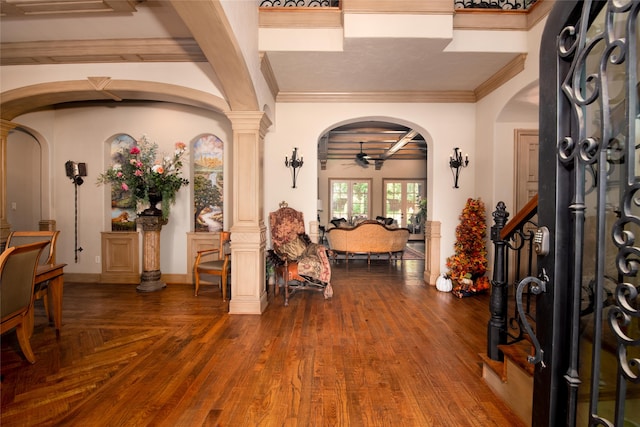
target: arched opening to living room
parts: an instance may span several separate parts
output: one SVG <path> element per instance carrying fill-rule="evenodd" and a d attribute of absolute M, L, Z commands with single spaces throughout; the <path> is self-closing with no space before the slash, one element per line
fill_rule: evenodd
<path fill-rule="evenodd" d="M 395 227 L 410 229 L 409 245 L 417 246 L 418 252 L 424 253 L 429 203 L 428 160 L 428 133 L 415 124 L 390 118 L 360 118 L 337 123 L 325 131 L 318 140 L 318 220 L 323 231 L 332 227 L 331 221 L 343 219 L 352 226 L 365 219 L 377 219 L 388 223 Z"/>

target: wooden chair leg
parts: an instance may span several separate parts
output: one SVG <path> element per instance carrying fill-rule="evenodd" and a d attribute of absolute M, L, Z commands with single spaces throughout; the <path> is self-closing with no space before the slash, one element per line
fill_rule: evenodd
<path fill-rule="evenodd" d="M 227 297 L 227 276 L 228 275 L 224 274 L 222 275 L 221 276 L 221 285 L 222 291 L 223 301 L 226 301 Z"/>
<path fill-rule="evenodd" d="M 194 295 L 197 296 L 198 296 L 198 293 L 200 285 L 200 281 L 198 272 L 196 270 L 195 275 L 195 291 Z"/>
<path fill-rule="evenodd" d="M 51 310 L 50 312 L 49 300 L 47 296 L 48 291 L 47 289 L 47 293 L 45 293 L 42 297 L 43 302 L 45 311 L 46 315 L 47 313 L 48 320 L 50 323 L 53 322 L 53 316 Z"/>
<path fill-rule="evenodd" d="M 35 363 L 36 359 L 30 344 L 29 327 L 27 318 L 29 317 L 29 313 L 26 313 L 22 323 L 18 324 L 16 327 L 16 332 L 19 344 L 22 351 L 28 361 L 33 364 Z"/>

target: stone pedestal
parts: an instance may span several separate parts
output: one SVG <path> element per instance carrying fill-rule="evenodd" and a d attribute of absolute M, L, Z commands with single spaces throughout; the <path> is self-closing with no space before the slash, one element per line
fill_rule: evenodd
<path fill-rule="evenodd" d="M 149 216 L 141 215 L 135 220 L 142 227 L 143 233 L 143 271 L 141 275 L 141 282 L 137 287 L 138 292 L 151 292 L 163 289 L 167 285 L 161 281 L 160 260 L 160 233 L 163 225 L 167 224 L 167 220 L 163 220 L 161 216 Z"/>

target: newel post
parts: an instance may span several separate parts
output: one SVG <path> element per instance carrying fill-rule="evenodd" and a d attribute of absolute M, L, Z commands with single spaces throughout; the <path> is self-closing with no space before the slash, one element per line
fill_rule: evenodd
<path fill-rule="evenodd" d="M 492 215 L 494 219 L 494 224 L 491 228 L 491 239 L 494 245 L 494 257 L 493 280 L 491 280 L 492 288 L 490 302 L 490 307 L 491 317 L 488 323 L 487 340 L 487 356 L 493 360 L 503 361 L 503 353 L 498 349 L 498 345 L 506 343 L 507 317 L 508 305 L 506 268 L 506 243 L 501 237 L 501 232 L 505 225 L 509 216 L 504 202 L 500 201 Z"/>

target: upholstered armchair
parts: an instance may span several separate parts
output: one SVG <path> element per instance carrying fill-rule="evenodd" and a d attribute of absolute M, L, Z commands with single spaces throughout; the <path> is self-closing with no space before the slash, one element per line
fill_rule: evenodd
<path fill-rule="evenodd" d="M 278 210 L 270 213 L 269 218 L 271 237 L 274 252 L 280 260 L 280 264 L 275 267 L 277 281 L 282 280 L 285 293 L 284 306 L 288 305 L 290 295 L 299 290 L 307 289 L 323 292 L 325 299 L 330 298 L 334 293 L 330 282 L 331 278 L 331 270 L 326 247 L 311 242 L 306 234 L 303 214 L 289 207 L 283 202 Z M 276 294 L 279 288 L 276 282 Z"/>

